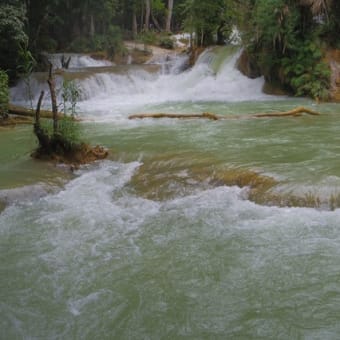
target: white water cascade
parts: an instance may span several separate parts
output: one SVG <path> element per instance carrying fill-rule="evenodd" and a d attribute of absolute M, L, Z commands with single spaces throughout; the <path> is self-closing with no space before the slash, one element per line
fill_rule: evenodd
<path fill-rule="evenodd" d="M 147 106 L 163 103 L 196 102 L 235 102 L 256 100 L 271 100 L 275 97 L 266 95 L 262 92 L 263 78 L 250 79 L 240 73 L 235 66 L 240 52 L 233 48 L 224 47 L 206 50 L 191 69 L 181 72 L 187 63 L 187 58 L 182 56 L 164 58 L 156 63 L 161 65 L 159 72 L 149 72 L 147 67 L 128 66 L 113 68 L 109 70 L 105 68 L 103 72 L 83 72 L 79 75 L 73 74 L 74 79 L 80 89 L 81 95 L 79 104 L 80 114 L 93 119 L 106 120 L 112 120 L 124 118 L 132 112 L 136 112 L 142 110 Z M 24 81 L 11 91 L 13 102 L 20 104 L 28 100 L 27 95 L 27 85 Z M 37 101 L 41 88 L 46 86 L 42 74 L 33 76 L 30 85 L 34 94 L 33 102 Z M 57 76 L 57 81 L 61 87 L 62 77 Z M 44 101 L 48 106 L 48 98 Z M 95 116 L 92 115 L 95 107 Z"/>
<path fill-rule="evenodd" d="M 63 57 L 65 61 L 69 59 L 70 58 L 69 68 L 71 69 L 75 69 L 91 67 L 95 67 L 112 66 L 111 62 L 107 60 L 102 59 L 104 60 L 95 59 L 90 56 L 86 55 L 70 53 L 57 53 L 53 54 L 48 54 L 47 56 L 48 60 L 52 63 L 53 67 L 56 69 L 62 68 L 61 61 Z"/>
<path fill-rule="evenodd" d="M 114 119 L 118 117 L 123 117 L 132 112 L 142 110 L 147 106 L 163 103 L 194 102 L 234 102 L 256 100 L 272 100 L 273 96 L 266 95 L 262 92 L 263 78 L 250 79 L 240 73 L 235 67 L 240 52 L 231 53 L 229 49 L 225 49 L 218 52 L 209 49 L 201 55 L 194 67 L 186 71 L 178 73 L 179 66 L 175 64 L 170 73 L 149 73 L 143 70 L 131 70 L 123 75 L 111 73 L 93 75 L 79 83 L 83 96 L 80 105 L 81 110 L 87 115 L 93 110 L 93 106 L 96 105 L 96 114 L 102 119 Z M 183 58 L 178 61 L 183 64 Z"/>

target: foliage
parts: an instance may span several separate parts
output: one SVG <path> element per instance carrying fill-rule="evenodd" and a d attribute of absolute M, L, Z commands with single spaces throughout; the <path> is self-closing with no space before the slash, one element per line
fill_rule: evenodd
<path fill-rule="evenodd" d="M 255 54 L 267 81 L 274 83 L 278 82 L 298 96 L 309 96 L 318 99 L 327 99 L 329 94 L 330 80 L 330 72 L 328 66 L 322 62 L 323 55 L 319 47 L 317 31 L 318 26 L 313 17 L 310 11 L 296 3 L 288 0 L 257 0 L 253 18 L 253 22 L 256 32 L 256 40 L 252 40 L 248 42 L 248 48 L 252 54 Z"/>
<path fill-rule="evenodd" d="M 242 33 L 243 41 L 251 55 L 258 61 L 267 81 L 280 83 L 296 94 L 320 98 L 326 97 L 329 84 L 327 67 L 322 63 L 321 45 L 340 48 L 340 0 L 177 0 L 173 2 L 172 28 L 192 33 L 193 41 L 196 46 L 206 46 L 214 43 L 225 44 L 233 26 L 236 25 Z M 42 0 L 38 1 L 2 0 L 0 4 L 0 67 L 6 71 L 12 83 L 20 73 L 27 76 L 34 65 L 29 62 L 29 50 L 36 56 L 42 51 L 70 50 L 76 52 L 105 51 L 111 58 L 125 53 L 121 32 L 131 37 L 138 37 L 145 45 L 154 44 L 169 48 L 173 46 L 171 39 L 162 33 L 165 29 L 171 1 L 167 0 Z M 148 13 L 146 4 L 151 4 L 151 13 Z M 144 26 L 150 21 L 150 27 Z M 16 67 L 23 64 L 23 68 Z"/>
<path fill-rule="evenodd" d="M 121 30 L 116 26 L 110 26 L 108 32 L 106 39 L 106 43 L 105 50 L 106 50 L 109 57 L 112 58 L 116 55 L 124 55 L 125 51 L 125 48 L 123 43 L 122 38 Z"/>
<path fill-rule="evenodd" d="M 167 36 L 161 36 L 159 40 L 159 46 L 166 49 L 173 49 L 174 47 L 174 41 L 170 36 L 166 35 Z"/>
<path fill-rule="evenodd" d="M 23 7 L 17 6 L 0 4 L 0 67 L 8 72 L 10 81 L 13 81 L 17 76 L 16 66 L 22 63 L 21 57 L 21 49 L 23 46 L 27 46 L 28 38 L 24 30 L 25 22 L 25 13 Z"/>
<path fill-rule="evenodd" d="M 289 58 L 283 58 L 282 63 L 285 75 L 295 94 L 299 96 L 309 96 L 316 99 L 321 99 L 323 100 L 328 99 L 330 82 L 330 71 L 328 65 L 321 61 L 322 54 L 319 48 L 314 43 L 307 41 L 302 43 L 299 47 L 295 49 L 295 53 Z"/>
<path fill-rule="evenodd" d="M 80 134 L 81 136 L 81 130 L 79 124 L 75 119 L 70 116 L 65 115 L 58 120 L 58 130 L 56 134 L 54 134 L 53 129 L 53 122 L 50 120 L 41 122 L 42 128 L 45 134 L 52 140 L 55 138 L 64 141 L 64 145 L 67 145 L 67 148 L 71 148 L 81 143 Z"/>
<path fill-rule="evenodd" d="M 33 110 L 33 96 L 31 85 L 31 75 L 36 65 L 36 62 L 30 51 L 29 52 L 26 46 L 20 46 L 19 53 L 21 62 L 17 67 L 18 74 L 22 77 L 26 86 L 28 98 L 29 98 L 30 102 L 31 109 Z"/>
<path fill-rule="evenodd" d="M 59 118 L 58 127 L 58 133 L 62 138 L 63 140 L 67 141 L 71 145 L 76 145 L 80 143 L 80 128 L 79 123 L 75 121 L 75 119 L 69 116 L 63 116 L 60 120 Z"/>
<path fill-rule="evenodd" d="M 146 49 L 147 45 L 156 45 L 158 40 L 158 38 L 156 32 L 152 31 L 146 31 L 148 32 L 143 32 L 138 35 L 136 40 L 139 41 L 144 44 L 145 49 Z"/>
<path fill-rule="evenodd" d="M 257 40 L 257 44 L 267 49 L 270 49 L 278 55 L 283 55 L 287 49 L 291 48 L 294 44 L 296 39 L 296 33 L 297 23 L 299 19 L 298 13 L 294 8 L 290 8 L 286 5 L 285 0 L 259 0 L 256 7 L 255 18 Z"/>
<path fill-rule="evenodd" d="M 76 115 L 77 103 L 79 100 L 81 94 L 81 90 L 80 89 L 74 81 L 68 81 L 64 80 L 62 87 L 62 103 L 63 111 L 64 115 L 70 114 L 73 119 Z"/>
<path fill-rule="evenodd" d="M 80 132 L 79 125 L 76 121 L 75 118 L 77 111 L 77 104 L 79 100 L 81 93 L 80 89 L 74 81 L 64 81 L 62 87 L 62 105 L 64 114 L 62 118 L 58 120 L 58 126 L 57 135 L 71 146 L 73 146 L 80 143 Z"/>
<path fill-rule="evenodd" d="M 8 78 L 7 73 L 0 69 L 0 117 L 4 118 L 5 117 L 7 116 L 8 112 L 9 93 L 8 84 Z"/>
<path fill-rule="evenodd" d="M 75 147 L 80 143 L 80 128 L 75 118 L 77 113 L 77 104 L 79 100 L 81 93 L 80 89 L 74 81 L 64 81 L 61 90 L 62 103 L 61 103 L 63 115 L 62 117 L 58 119 L 57 131 L 55 133 L 52 121 L 43 122 L 41 131 L 45 134 L 52 144 L 54 139 L 58 140 L 58 144 L 62 141 L 65 148 L 68 149 Z"/>
<path fill-rule="evenodd" d="M 68 47 L 69 51 L 81 53 L 87 52 L 100 51 L 106 51 L 109 57 L 112 58 L 116 55 L 121 55 L 125 53 L 125 50 L 120 29 L 116 26 L 110 26 L 106 34 L 96 34 L 91 37 L 79 37 L 72 41 Z"/>
<path fill-rule="evenodd" d="M 224 0 L 209 1 L 201 0 L 186 0 L 182 5 L 182 9 L 185 16 L 183 24 L 184 29 L 194 34 L 196 39 L 196 46 L 205 46 L 214 43 L 216 33 L 224 31 L 222 30 L 230 31 L 233 23 L 232 1 Z"/>

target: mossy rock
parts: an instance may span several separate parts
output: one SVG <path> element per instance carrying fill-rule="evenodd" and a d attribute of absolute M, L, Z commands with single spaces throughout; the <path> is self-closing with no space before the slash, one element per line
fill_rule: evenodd
<path fill-rule="evenodd" d="M 237 67 L 240 72 L 246 76 L 252 79 L 258 78 L 262 75 L 261 70 L 257 62 L 255 57 L 250 55 L 245 49 L 241 54 L 237 62 Z"/>

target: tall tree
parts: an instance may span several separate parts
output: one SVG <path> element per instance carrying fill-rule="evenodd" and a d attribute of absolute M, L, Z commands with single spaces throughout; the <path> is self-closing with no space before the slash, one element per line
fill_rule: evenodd
<path fill-rule="evenodd" d="M 22 6 L 6 5 L 0 5 L 0 68 L 7 71 L 11 81 L 13 81 L 17 75 L 17 66 L 23 63 L 22 52 L 27 49 L 28 41 L 28 37 L 24 31 L 26 18 L 24 9 Z"/>
<path fill-rule="evenodd" d="M 166 21 L 166 25 L 165 29 L 167 32 L 171 32 L 171 27 L 172 17 L 174 1 L 172 0 L 168 0 L 167 16 Z"/>
<path fill-rule="evenodd" d="M 150 26 L 151 7 L 151 0 L 145 0 L 145 22 L 144 27 L 145 31 L 148 31 Z"/>

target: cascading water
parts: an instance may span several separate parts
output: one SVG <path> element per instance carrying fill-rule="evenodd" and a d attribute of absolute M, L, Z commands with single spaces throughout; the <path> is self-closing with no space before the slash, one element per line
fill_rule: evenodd
<path fill-rule="evenodd" d="M 273 100 L 274 96 L 268 96 L 262 93 L 263 79 L 250 79 L 244 76 L 234 67 L 239 54 L 235 52 L 235 48 L 223 48 L 215 51 L 206 51 L 199 59 L 193 69 L 178 73 L 183 66 L 187 62 L 185 58 L 179 58 L 176 63 L 169 67 L 170 71 L 151 74 L 144 71 L 133 70 L 124 75 L 110 74 L 100 74 L 94 75 L 80 82 L 79 85 L 83 94 L 82 101 L 79 106 L 84 113 L 92 118 L 98 118 L 112 120 L 142 110 L 146 106 L 164 103 L 195 102 L 209 102 L 213 101 L 222 102 L 234 102 L 254 100 Z M 97 117 L 92 117 L 91 112 L 94 104 L 97 108 L 96 113 Z M 166 59 L 164 68 L 168 65 Z"/>
<path fill-rule="evenodd" d="M 237 57 L 234 48 L 207 50 L 192 69 L 181 72 L 150 69 L 153 65 L 101 68 L 64 73 L 63 77 L 75 79 L 83 94 L 79 106 L 84 138 L 91 143 L 101 143 L 111 150 L 109 160 L 83 167 L 75 172 L 32 160 L 29 155 L 36 144 L 30 126 L 0 132 L 0 268 L 1 278 L 0 301 L 0 339 L 179 339 L 183 338 L 288 339 L 292 338 L 337 339 L 340 334 L 338 318 L 339 303 L 340 236 L 340 176 L 339 169 L 340 121 L 338 104 L 316 104 L 306 99 L 267 96 L 261 92 L 264 79 L 249 80 L 233 68 Z M 133 121 L 126 118 L 135 112 L 215 113 L 232 118 L 236 115 L 245 119 L 208 120 L 155 120 Z M 298 105 L 309 106 L 323 115 L 311 117 L 247 119 L 249 113 L 287 110 Z M 12 90 L 12 101 L 27 104 L 24 83 Z M 43 74 L 33 76 L 32 87 L 37 96 L 45 82 Z M 261 180 L 274 186 L 256 201 L 255 196 L 261 194 Z M 281 196 L 287 198 L 282 207 L 275 206 Z M 249 186 L 242 186 L 246 176 L 250 177 Z M 238 186 L 227 185 L 233 178 Z"/>
<path fill-rule="evenodd" d="M 209 101 L 232 102 L 273 99 L 273 96 L 268 96 L 262 93 L 263 78 L 251 79 L 244 76 L 234 67 L 239 54 L 234 47 L 208 50 L 202 54 L 193 68 L 184 72 L 179 72 L 187 62 L 186 56 L 169 57 L 170 61 L 164 56 L 157 62 L 164 65 L 159 73 L 151 73 L 144 69 L 133 68 L 127 69 L 123 74 L 114 70 L 108 72 L 81 74 L 81 78 L 74 77 L 81 91 L 81 101 L 79 105 L 80 111 L 93 118 L 99 117 L 113 120 L 118 116 L 119 120 L 122 115 L 129 115 L 133 109 L 140 110 L 146 105 L 168 102 L 200 102 Z M 22 103 L 19 98 L 27 97 L 25 91 L 27 84 L 22 81 L 16 88 L 12 89 L 12 101 Z M 31 85 L 35 94 L 34 101 L 36 102 L 40 92 L 37 88 L 47 86 L 41 82 L 43 78 L 39 77 L 39 81 L 34 77 Z M 96 117 L 92 117 L 92 107 L 96 106 Z M 58 77 L 59 84 L 63 81 Z"/>
<path fill-rule="evenodd" d="M 98 60 L 86 55 L 68 53 L 60 54 L 62 53 L 57 53 L 55 54 L 49 54 L 48 53 L 47 58 L 52 64 L 55 69 L 61 69 L 62 67 L 62 59 L 64 59 L 64 61 L 68 61 L 69 58 L 70 60 L 69 65 L 69 69 L 75 69 L 91 67 L 95 67 L 112 66 L 111 62 L 107 60 Z"/>

